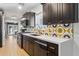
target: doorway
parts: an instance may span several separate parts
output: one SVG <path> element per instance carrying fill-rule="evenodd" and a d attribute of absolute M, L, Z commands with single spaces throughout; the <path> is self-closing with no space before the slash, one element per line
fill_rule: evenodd
<path fill-rule="evenodd" d="M 11 36 L 17 36 L 18 26 L 18 24 L 16 23 L 7 23 L 7 32 L 8 36 L 6 37 Z"/>
<path fill-rule="evenodd" d="M 14 26 L 12 25 L 8 25 L 8 35 L 13 35 L 14 33 Z"/>

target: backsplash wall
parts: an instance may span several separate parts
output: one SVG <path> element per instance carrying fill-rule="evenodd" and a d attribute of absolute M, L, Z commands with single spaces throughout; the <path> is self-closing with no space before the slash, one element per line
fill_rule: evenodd
<path fill-rule="evenodd" d="M 70 38 L 71 39 L 73 37 L 72 32 L 73 34 L 72 24 L 54 24 L 50 25 L 45 26 L 47 25 L 45 25 L 36 27 L 33 31 L 34 32 L 35 32 L 42 35 L 46 35 L 54 37 L 65 38 Z"/>

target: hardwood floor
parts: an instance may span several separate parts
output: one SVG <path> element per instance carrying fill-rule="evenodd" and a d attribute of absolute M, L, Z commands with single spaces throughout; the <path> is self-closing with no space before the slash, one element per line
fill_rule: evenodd
<path fill-rule="evenodd" d="M 9 36 L 5 43 L 5 46 L 1 48 L 0 49 L 0 56 L 29 56 L 23 49 L 19 48 L 19 46 L 17 44 L 17 39 L 15 37 L 11 36 Z"/>

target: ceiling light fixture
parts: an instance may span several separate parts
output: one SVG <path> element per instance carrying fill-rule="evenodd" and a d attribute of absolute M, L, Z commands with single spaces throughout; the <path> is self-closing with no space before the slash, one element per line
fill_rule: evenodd
<path fill-rule="evenodd" d="M 17 3 L 19 4 L 18 9 L 20 9 L 21 10 L 24 5 L 24 3 Z"/>
<path fill-rule="evenodd" d="M 19 9 L 21 10 L 22 8 L 23 7 L 19 5 L 18 8 Z"/>

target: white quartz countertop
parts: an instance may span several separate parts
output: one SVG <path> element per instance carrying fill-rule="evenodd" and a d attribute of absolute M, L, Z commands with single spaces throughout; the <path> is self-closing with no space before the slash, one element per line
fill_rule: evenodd
<path fill-rule="evenodd" d="M 22 33 L 22 35 L 25 35 L 31 37 L 36 38 L 40 40 L 41 40 L 52 43 L 59 44 L 66 41 L 71 40 L 71 39 L 59 38 L 55 37 L 51 37 L 44 35 L 36 36 L 30 35 L 33 33 Z"/>

